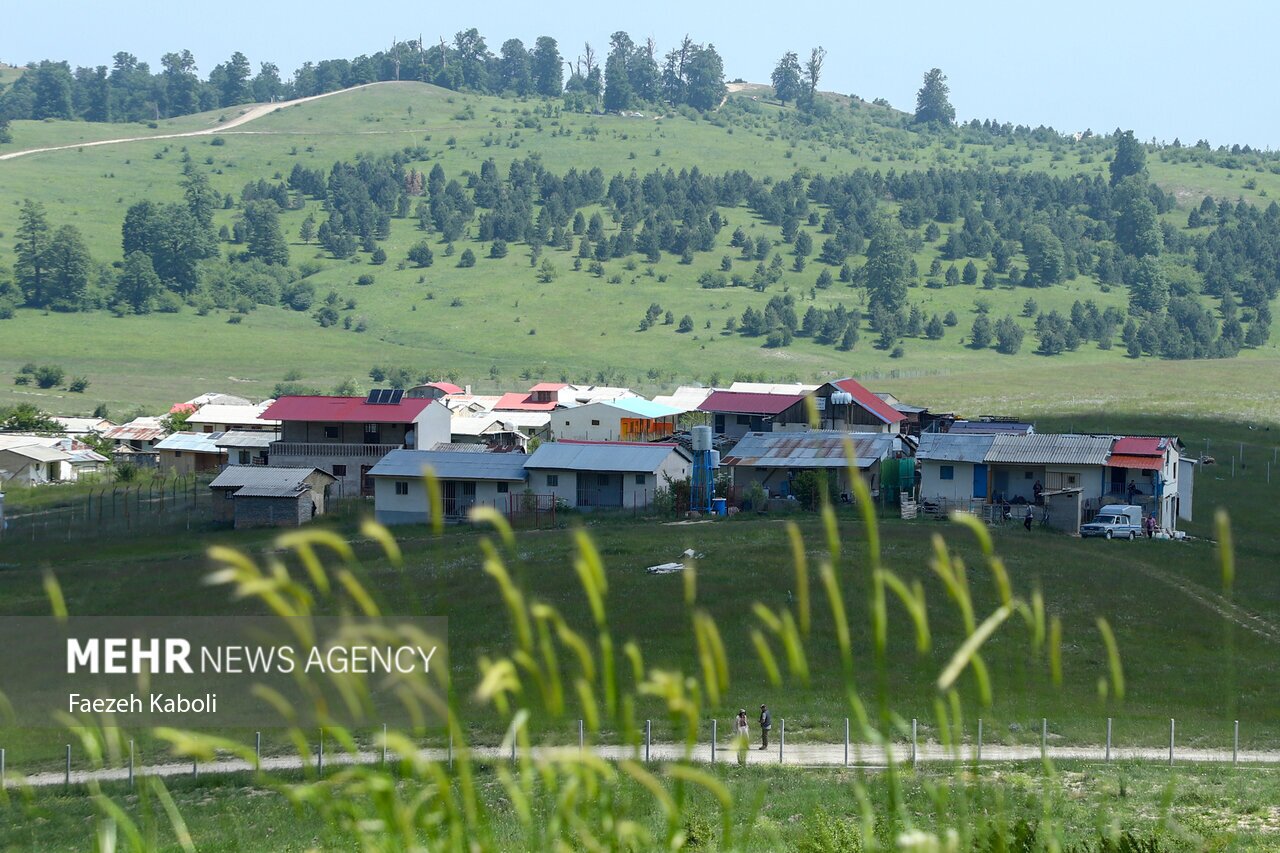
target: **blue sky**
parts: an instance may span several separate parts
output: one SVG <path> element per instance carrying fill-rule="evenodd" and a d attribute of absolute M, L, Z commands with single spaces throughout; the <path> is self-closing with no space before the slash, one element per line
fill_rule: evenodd
<path fill-rule="evenodd" d="M 611 32 L 626 29 L 637 42 L 652 35 L 664 51 L 684 35 L 714 43 L 725 60 L 727 77 L 765 83 L 777 58 L 788 48 L 804 55 L 816 43 L 829 51 L 821 88 L 887 100 L 910 110 L 924 70 L 937 65 L 948 75 L 957 115 L 1053 126 L 1060 130 L 1132 128 L 1140 138 L 1244 144 L 1280 149 L 1280 105 L 1273 86 L 1274 66 L 1260 40 L 1280 30 L 1280 3 L 1247 2 L 1225 6 L 1176 0 L 1161 3 L 1085 0 L 1048 4 L 1036 0 L 955 2 L 829 3 L 795 0 L 782 3 L 704 3 L 661 0 L 628 4 L 551 0 L 515 3 L 295 2 L 224 0 L 216 3 L 48 0 L 8 4 L 0 34 L 0 61 L 16 64 L 48 57 L 86 65 L 109 64 L 112 53 L 124 49 L 155 65 L 165 51 L 186 48 L 194 52 L 202 74 L 239 49 L 253 61 L 274 60 L 286 76 L 305 60 L 372 53 L 397 38 L 449 39 L 458 29 L 477 26 L 494 52 L 510 36 L 531 43 L 543 33 L 557 38 L 566 57 L 576 55 L 587 40 L 603 52 Z"/>

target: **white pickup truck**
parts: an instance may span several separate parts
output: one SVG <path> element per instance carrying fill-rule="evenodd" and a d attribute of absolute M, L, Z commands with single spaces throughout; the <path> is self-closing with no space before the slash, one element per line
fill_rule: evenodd
<path fill-rule="evenodd" d="M 1080 535 L 1085 538 L 1094 537 L 1102 537 L 1107 539 L 1120 538 L 1134 540 L 1144 535 L 1143 522 L 1143 511 L 1141 507 L 1133 505 L 1108 505 L 1102 507 L 1092 521 L 1081 526 Z"/>

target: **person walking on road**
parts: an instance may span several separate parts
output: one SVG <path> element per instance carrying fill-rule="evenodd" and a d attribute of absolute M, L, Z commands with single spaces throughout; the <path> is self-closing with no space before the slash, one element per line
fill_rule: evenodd
<path fill-rule="evenodd" d="M 744 708 L 739 710 L 735 724 L 738 749 L 738 760 L 739 764 L 745 764 L 747 759 L 747 753 L 749 746 L 749 733 L 747 713 Z"/>
<path fill-rule="evenodd" d="M 1029 505 L 1024 520 L 1024 527 L 1028 532 L 1032 530 L 1033 514 L 1033 509 Z"/>
<path fill-rule="evenodd" d="M 771 716 L 765 704 L 761 704 L 760 709 L 759 722 L 762 735 L 762 744 L 760 749 L 764 750 L 768 748 L 768 739 L 771 728 Z"/>

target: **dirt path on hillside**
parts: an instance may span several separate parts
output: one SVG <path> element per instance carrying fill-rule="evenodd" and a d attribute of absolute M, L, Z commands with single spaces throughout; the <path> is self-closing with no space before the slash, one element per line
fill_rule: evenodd
<path fill-rule="evenodd" d="M 210 128 L 192 131 L 144 136 L 137 136 L 27 149 L 8 153 L 0 154 L 0 161 L 41 153 L 142 141 L 163 140 L 193 137 L 217 134 L 245 124 L 280 109 L 339 94 L 378 85 L 381 83 L 372 83 L 287 101 L 250 105 L 235 117 Z"/>
<path fill-rule="evenodd" d="M 1134 568 L 1147 577 L 1171 587 L 1240 627 L 1272 643 L 1280 644 L 1280 626 L 1266 617 L 1246 609 L 1220 594 L 1168 571 L 1140 562 L 1133 562 Z"/>

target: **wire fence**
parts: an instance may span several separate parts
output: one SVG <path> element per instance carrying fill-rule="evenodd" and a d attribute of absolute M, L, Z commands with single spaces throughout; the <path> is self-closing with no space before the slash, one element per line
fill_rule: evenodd
<path fill-rule="evenodd" d="M 213 521 L 213 496 L 208 487 L 210 476 L 176 475 L 168 477 L 154 477 L 139 482 L 111 483 L 73 492 L 50 505 L 8 505 L 0 525 L 0 541 L 70 541 L 115 536 L 133 536 L 168 529 L 191 529 Z M 63 486 L 47 486 L 42 489 L 59 489 Z"/>
<path fill-rule="evenodd" d="M 543 744 L 528 747 L 536 755 L 592 754 L 606 760 L 789 765 L 799 767 L 855 767 L 878 769 L 894 764 L 903 767 L 956 764 L 972 767 L 1030 762 L 1141 763 L 1173 767 L 1203 764 L 1266 766 L 1280 764 L 1280 750 L 1250 748 L 1243 743 L 1240 720 L 1224 723 L 1219 744 L 1180 744 L 1176 717 L 1168 720 L 1166 745 L 1128 745 L 1115 736 L 1114 718 L 1099 720 L 1099 742 L 1069 745 L 1051 733 L 1049 719 L 1040 719 L 1037 743 L 1004 743 L 992 738 L 981 717 L 957 742 L 945 743 L 923 735 L 919 719 L 911 719 L 909 729 L 886 742 L 870 743 L 853 739 L 851 719 L 843 719 L 843 742 L 787 741 L 787 718 L 779 718 L 765 736 L 754 719 L 745 735 L 713 718 L 700 727 L 697 740 L 690 744 L 675 738 L 655 739 L 653 720 L 645 720 L 630 740 L 589 734 L 582 719 L 574 729 L 549 731 Z M 264 770 L 324 772 L 326 766 L 396 762 L 404 757 L 387 748 L 387 725 L 357 736 L 355 750 L 334 749 L 336 741 L 321 728 L 309 742 L 306 757 L 298 755 L 298 742 L 283 730 L 261 730 L 254 733 L 254 761 L 224 757 L 208 762 L 146 761 L 131 739 L 118 767 L 95 767 L 68 742 L 61 768 L 53 771 L 49 760 L 24 773 L 7 760 L 8 751 L 0 746 L 0 784 L 42 786 L 82 784 L 92 780 L 129 782 L 142 775 L 170 776 L 230 773 Z M 512 732 L 500 732 L 486 745 L 466 747 L 469 757 L 484 762 L 515 761 L 524 754 Z M 420 755 L 452 766 L 461 749 L 448 734 L 419 737 Z"/>

